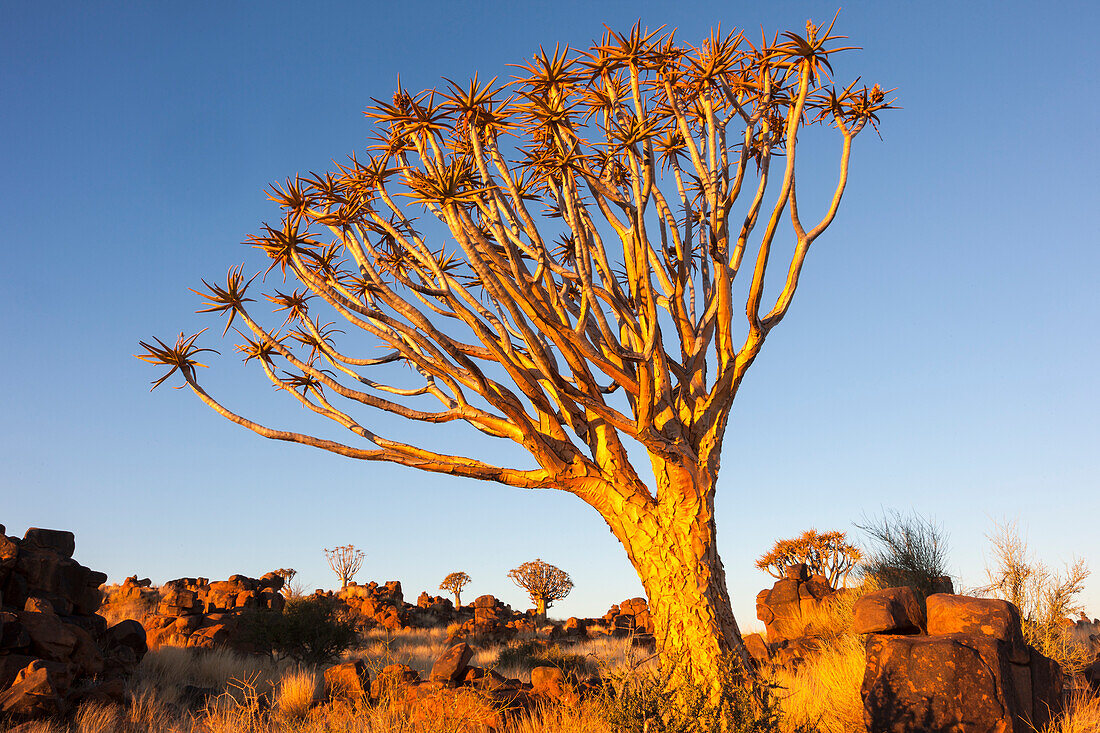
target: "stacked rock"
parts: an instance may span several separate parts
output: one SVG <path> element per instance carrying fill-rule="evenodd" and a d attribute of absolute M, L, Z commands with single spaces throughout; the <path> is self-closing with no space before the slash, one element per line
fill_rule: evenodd
<path fill-rule="evenodd" d="M 473 617 L 460 624 L 451 627 L 449 637 L 451 641 L 462 639 L 477 639 L 500 642 L 513 638 L 521 633 L 534 633 L 537 628 L 533 614 L 517 614 L 508 606 L 495 597 L 487 594 L 477 598 L 470 604 L 464 605 L 462 612 L 472 611 Z"/>
<path fill-rule="evenodd" d="M 630 637 L 634 645 L 645 646 L 652 646 L 654 639 L 654 624 L 649 612 L 647 599 L 638 597 L 622 601 L 618 604 L 612 605 L 606 614 L 601 619 L 593 621 L 602 621 L 602 625 L 611 635 L 623 637 Z M 593 622 L 585 626 L 596 626 Z"/>
<path fill-rule="evenodd" d="M 757 618 L 765 624 L 768 644 L 773 644 L 805 636 L 807 618 L 811 620 L 821 605 L 837 593 L 822 574 L 810 574 L 807 565 L 799 563 L 787 567 L 784 578 L 780 579 L 769 589 L 762 590 L 756 597 Z"/>
<path fill-rule="evenodd" d="M 861 691 L 864 704 L 864 718 L 869 730 L 892 731 L 896 730 L 1011 731 L 1018 733 L 1042 729 L 1062 707 L 1063 678 L 1060 666 L 1028 645 L 1023 639 L 1019 610 L 1007 601 L 946 594 L 931 594 L 926 600 L 926 614 L 912 588 L 887 588 L 864 596 L 855 603 L 853 632 L 867 635 L 867 665 Z"/>
<path fill-rule="evenodd" d="M 143 622 L 148 633 L 149 644 L 154 647 L 171 644 L 200 648 L 227 646 L 242 651 L 251 651 L 248 642 L 240 635 L 240 618 L 247 611 L 265 609 L 281 612 L 286 602 L 280 592 L 284 582 L 282 577 L 274 573 L 269 573 L 257 579 L 235 574 L 227 580 L 211 582 L 205 578 L 180 578 L 163 584 L 156 615 L 148 617 Z"/>
<path fill-rule="evenodd" d="M 74 704 L 87 699 L 122 699 L 124 689 L 121 677 L 133 669 L 147 650 L 145 632 L 137 621 L 124 621 L 108 628 L 106 620 L 98 614 L 102 598 L 99 587 L 108 577 L 74 561 L 75 538 L 72 532 L 35 528 L 28 529 L 22 540 L 4 535 L 5 528 L 0 524 L 0 715 L 16 720 L 61 714 Z"/>
<path fill-rule="evenodd" d="M 377 627 L 392 631 L 398 631 L 412 625 L 411 606 L 404 602 L 401 582 L 394 580 L 381 585 L 375 582 L 364 585 L 350 583 L 334 595 L 347 605 L 351 616 L 360 626 L 367 630 Z"/>

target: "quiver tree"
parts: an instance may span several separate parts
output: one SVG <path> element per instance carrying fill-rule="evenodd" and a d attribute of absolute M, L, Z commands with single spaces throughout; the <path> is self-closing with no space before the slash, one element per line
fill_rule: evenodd
<path fill-rule="evenodd" d="M 155 384 L 178 370 L 194 394 L 222 416 L 265 437 L 310 445 L 352 458 L 383 461 L 523 488 L 565 490 L 593 507 L 623 545 L 650 599 L 658 642 L 693 676 L 709 678 L 726 652 L 744 653 L 716 546 L 714 499 L 723 439 L 732 404 L 747 370 L 791 306 L 809 249 L 834 220 L 845 189 L 853 140 L 890 105 L 879 86 L 833 85 L 830 58 L 841 49 L 830 29 L 808 23 L 805 31 L 753 42 L 740 33 L 714 34 L 697 47 L 677 43 L 669 31 L 608 32 L 590 50 L 541 51 L 506 84 L 478 80 L 415 93 L 401 89 L 366 112 L 375 122 L 372 146 L 332 172 L 291 178 L 269 190 L 283 217 L 250 240 L 271 259 L 268 270 L 294 282 L 265 292 L 275 316 L 261 319 L 242 268 L 231 269 L 224 283 L 204 283 L 205 312 L 224 314 L 243 340 L 237 347 L 283 394 L 351 432 L 349 442 L 263 425 L 240 414 L 199 385 L 199 334 L 143 344 L 141 359 L 171 367 Z M 383 433 L 396 418 L 418 424 L 461 422 L 491 438 L 515 442 L 531 455 L 534 467 L 517 468 L 431 449 L 431 431 L 419 426 L 411 443 Z M 812 125 L 836 131 L 838 171 L 824 203 L 813 214 L 802 205 L 796 175 L 798 135 Z M 655 480 L 648 484 L 627 451 L 631 442 L 645 449 Z M 774 267 L 783 268 L 773 287 L 764 287 Z"/>
<path fill-rule="evenodd" d="M 464 586 L 468 584 L 471 580 L 470 576 L 464 572 L 452 572 L 444 578 L 439 587 L 440 590 L 448 591 L 454 595 L 456 609 L 461 609 L 461 591 Z"/>
<path fill-rule="evenodd" d="M 824 576 L 832 587 L 836 588 L 846 584 L 848 576 L 862 558 L 858 548 L 848 542 L 845 532 L 833 531 L 820 533 L 811 528 L 796 538 L 777 541 L 771 550 L 756 561 L 755 566 L 776 578 L 783 578 L 788 567 L 799 563 L 807 565 L 810 573 Z"/>
<path fill-rule="evenodd" d="M 292 581 L 298 573 L 296 569 L 290 568 L 281 568 L 271 571 L 282 579 L 283 583 L 282 594 L 288 598 L 293 597 L 301 594 L 297 590 L 298 586 L 291 586 Z"/>
<path fill-rule="evenodd" d="M 346 587 L 350 581 L 360 569 L 365 555 L 363 551 L 356 549 L 354 545 L 349 544 L 331 549 L 325 549 L 324 552 L 331 568 L 340 580 L 342 589 Z"/>
<path fill-rule="evenodd" d="M 545 619 L 547 610 L 553 603 L 566 597 L 573 588 L 573 582 L 568 574 L 555 566 L 536 558 L 537 560 L 526 562 L 508 572 L 508 576 L 516 585 L 526 591 L 535 607 L 539 619 Z"/>

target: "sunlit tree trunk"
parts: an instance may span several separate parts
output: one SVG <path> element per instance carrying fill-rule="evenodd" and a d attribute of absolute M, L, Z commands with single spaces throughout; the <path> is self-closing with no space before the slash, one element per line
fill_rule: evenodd
<path fill-rule="evenodd" d="M 654 634 L 662 663 L 671 665 L 700 684 L 713 685 L 724 664 L 739 662 L 745 673 L 752 674 L 752 665 L 733 613 L 723 565 L 717 550 L 714 511 L 714 482 L 711 474 L 695 470 L 675 469 L 663 464 L 659 473 L 656 499 L 645 512 L 620 512 L 618 516 L 605 518 L 624 547 L 645 589 L 654 626 Z"/>

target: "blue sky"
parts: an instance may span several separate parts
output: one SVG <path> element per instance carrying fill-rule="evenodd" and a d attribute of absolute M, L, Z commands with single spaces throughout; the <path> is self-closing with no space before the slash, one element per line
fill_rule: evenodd
<path fill-rule="evenodd" d="M 357 462 L 262 439 L 221 420 L 186 392 L 147 389 L 156 372 L 133 358 L 139 340 L 202 328 L 191 288 L 241 262 L 265 267 L 240 241 L 276 214 L 262 192 L 270 182 L 331 166 L 367 143 L 369 98 L 390 96 L 398 75 L 409 89 L 437 85 L 440 76 L 503 75 L 542 45 L 586 45 L 608 25 L 677 26 L 681 41 L 699 42 L 715 24 L 771 33 L 830 18 L 837 6 L 823 3 L 407 3 L 383 4 L 5 4 L 0 14 L 0 206 L 5 265 L 0 271 L 0 519 L 14 535 L 33 525 L 74 530 L 78 559 L 118 580 L 134 572 L 161 581 L 185 575 L 261 574 L 275 567 L 295 566 L 309 587 L 333 586 L 320 549 L 353 542 L 368 553 L 361 579 L 401 579 L 412 598 L 458 568 L 474 577 L 468 596 L 491 592 L 522 608 L 526 599 L 505 578 L 507 570 L 537 555 L 571 572 L 577 588 L 556 610 L 561 616 L 598 614 L 641 589 L 624 555 L 595 513 L 574 499 Z M 881 141 L 870 132 L 857 139 L 852 178 L 839 218 L 811 253 L 796 302 L 743 383 L 726 440 L 718 503 L 719 540 L 739 620 L 752 626 L 754 594 L 769 581 L 751 564 L 773 541 L 809 528 L 854 530 L 852 522 L 887 508 L 934 516 L 951 537 L 951 567 L 967 586 L 981 583 L 986 537 L 995 519 L 1019 520 L 1038 556 L 1053 565 L 1082 556 L 1100 572 L 1097 531 L 1098 411 L 1097 184 L 1098 55 L 1092 38 L 1100 14 L 1091 3 L 845 3 L 837 28 L 863 49 L 837 61 L 838 74 L 898 88 L 900 110 L 885 116 Z M 289 427 L 301 416 L 256 378 L 228 364 L 205 377 L 212 390 L 243 411 Z M 1100 615 L 1100 574 L 1084 594 L 1091 615 Z M 467 440 L 449 431 L 442 442 Z"/>

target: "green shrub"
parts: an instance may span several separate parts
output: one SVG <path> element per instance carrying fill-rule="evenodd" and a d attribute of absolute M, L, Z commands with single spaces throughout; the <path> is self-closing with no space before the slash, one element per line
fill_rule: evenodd
<path fill-rule="evenodd" d="M 711 733 L 717 731 L 728 733 L 776 733 L 781 730 L 781 710 L 770 685 L 759 681 L 747 680 L 736 662 L 729 660 L 719 669 L 719 693 L 715 695 L 710 685 L 682 681 L 677 674 L 678 664 L 664 664 L 660 670 L 626 669 L 608 679 L 600 695 L 600 704 L 610 729 L 616 733 Z M 792 729 L 800 733 L 813 733 L 813 728 L 801 726 Z"/>
<path fill-rule="evenodd" d="M 922 602 L 929 595 L 947 590 L 950 580 L 947 568 L 948 538 L 942 527 L 931 520 L 914 513 L 907 515 L 894 511 L 855 525 L 866 534 L 872 548 L 865 556 L 861 571 L 864 578 L 869 579 L 880 588 L 908 586 L 914 589 Z"/>
<path fill-rule="evenodd" d="M 566 652 L 560 646 L 539 640 L 525 640 L 511 643 L 499 652 L 492 666 L 508 669 L 530 670 L 540 666 L 556 666 L 566 674 L 574 677 L 598 671 L 597 665 L 585 656 Z"/>
<path fill-rule="evenodd" d="M 303 665 L 321 665 L 333 660 L 357 643 L 358 637 L 354 624 L 346 617 L 340 604 L 333 599 L 321 596 L 310 596 L 288 600 L 282 613 L 262 609 L 244 618 L 247 638 L 259 648 L 277 657 L 289 658 Z"/>

